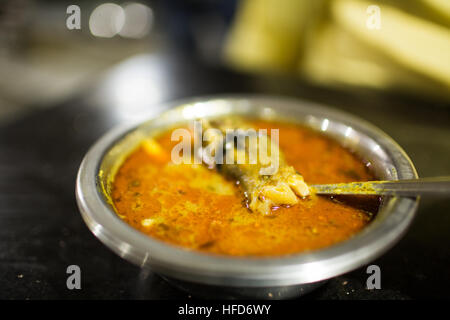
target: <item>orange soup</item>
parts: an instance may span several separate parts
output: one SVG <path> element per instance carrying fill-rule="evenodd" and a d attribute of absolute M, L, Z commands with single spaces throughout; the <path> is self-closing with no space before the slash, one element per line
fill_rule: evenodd
<path fill-rule="evenodd" d="M 203 165 L 173 164 L 170 160 L 170 153 L 176 142 L 171 141 L 172 129 L 155 138 L 158 146 L 164 150 L 166 156 L 158 157 L 149 156 L 148 146 L 142 145 L 129 155 L 118 171 L 113 182 L 112 197 L 117 214 L 125 222 L 149 236 L 188 249 L 217 254 L 237 256 L 273 256 L 297 253 L 323 248 L 348 239 L 367 225 L 378 209 L 379 198 L 373 197 L 336 198 L 312 195 L 300 200 L 298 204 L 288 207 L 280 206 L 267 215 L 251 212 L 245 205 L 241 189 L 238 183 Z M 301 174 L 307 184 L 337 183 L 374 180 L 373 176 L 365 163 L 335 141 L 307 128 L 291 124 L 256 121 L 251 124 L 256 128 L 279 129 L 279 146 L 284 153 L 286 162 Z"/>

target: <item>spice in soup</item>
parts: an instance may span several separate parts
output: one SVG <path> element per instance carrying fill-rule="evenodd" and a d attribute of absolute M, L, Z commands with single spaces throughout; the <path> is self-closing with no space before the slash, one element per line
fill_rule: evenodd
<path fill-rule="evenodd" d="M 240 181 L 231 178 L 201 164 L 173 164 L 170 158 L 171 151 L 177 142 L 171 141 L 171 129 L 157 137 L 144 141 L 122 164 L 115 177 L 113 184 L 112 198 L 117 213 L 122 220 L 149 236 L 186 249 L 231 256 L 276 256 L 310 251 L 324 248 L 348 239 L 363 229 L 378 211 L 379 197 L 330 197 L 311 194 L 292 205 L 272 207 L 267 215 L 249 210 Z M 355 155 L 335 141 L 308 128 L 292 124 L 261 121 L 252 121 L 252 127 L 259 129 L 279 129 L 279 147 L 283 152 L 287 164 L 300 173 L 307 184 L 339 183 L 375 180 L 368 166 Z"/>

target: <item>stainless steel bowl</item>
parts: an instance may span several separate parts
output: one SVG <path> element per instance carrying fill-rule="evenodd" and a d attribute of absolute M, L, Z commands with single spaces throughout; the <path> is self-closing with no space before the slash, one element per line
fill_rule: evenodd
<path fill-rule="evenodd" d="M 152 238 L 132 228 L 116 215 L 109 201 L 110 183 L 122 158 L 133 150 L 143 136 L 156 134 L 167 128 L 198 118 L 206 118 L 235 114 L 271 120 L 281 120 L 305 125 L 332 137 L 370 163 L 377 177 L 388 180 L 417 178 L 416 170 L 405 152 L 386 134 L 365 121 L 337 110 L 308 102 L 277 97 L 255 96 L 219 96 L 193 99 L 164 105 L 167 111 L 139 125 L 131 125 L 112 130 L 94 144 L 85 157 L 79 169 L 76 186 L 76 198 L 83 218 L 90 230 L 107 246 L 123 258 L 143 268 L 149 268 L 183 288 L 197 292 L 214 292 L 215 296 L 226 297 L 284 298 L 307 293 L 325 280 L 358 268 L 374 260 L 397 242 L 407 229 L 413 219 L 418 203 L 418 198 L 385 197 L 376 218 L 363 230 L 348 240 L 324 249 L 311 252 L 270 258 L 231 257 L 206 254 L 177 247 Z"/>

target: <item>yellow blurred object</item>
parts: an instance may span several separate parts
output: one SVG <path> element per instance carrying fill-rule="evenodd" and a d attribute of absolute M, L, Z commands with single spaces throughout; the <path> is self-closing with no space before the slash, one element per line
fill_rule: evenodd
<path fill-rule="evenodd" d="M 397 64 L 380 52 L 361 42 L 355 41 L 354 37 L 341 27 L 327 24 L 320 28 L 316 33 L 316 37 L 312 40 L 299 64 L 299 72 L 313 80 L 324 84 L 337 86 L 342 85 L 372 87 L 380 89 L 389 88 L 394 88 L 398 90 L 409 89 L 420 90 L 436 96 L 443 96 L 447 89 L 445 85 L 402 66 Z"/>
<path fill-rule="evenodd" d="M 243 0 L 225 46 L 225 58 L 231 65 L 240 69 L 265 72 L 274 71 L 294 72 L 314 81 L 329 85 L 361 86 L 382 89 L 411 90 L 446 98 L 450 96 L 450 0 L 421 0 L 408 7 L 401 0 L 386 0 L 381 3 L 361 0 L 322 0 L 318 1 L 298 0 Z M 373 10 L 378 10 L 379 28 L 371 28 L 367 21 L 373 18 Z"/>
<path fill-rule="evenodd" d="M 448 0 L 422 0 L 425 4 L 437 11 L 441 14 L 445 16 L 450 19 L 450 1 Z"/>
<path fill-rule="evenodd" d="M 388 55 L 396 62 L 444 83 L 450 87 L 450 31 L 438 25 L 423 20 L 386 5 L 380 5 L 381 19 L 381 29 L 370 29 L 366 27 L 367 16 L 366 9 L 372 3 L 358 0 L 340 0 L 333 2 L 331 10 L 338 24 L 341 25 L 356 36 L 362 41 L 371 45 L 375 48 Z"/>
<path fill-rule="evenodd" d="M 297 62 L 302 46 L 302 36 L 305 30 L 306 24 L 308 17 L 308 12 L 310 7 L 307 2 L 295 0 L 250 0 L 241 2 L 234 25 L 228 38 L 225 49 L 225 57 L 231 64 L 240 68 L 248 70 L 268 70 L 272 71 L 283 70 L 287 71 Z"/>

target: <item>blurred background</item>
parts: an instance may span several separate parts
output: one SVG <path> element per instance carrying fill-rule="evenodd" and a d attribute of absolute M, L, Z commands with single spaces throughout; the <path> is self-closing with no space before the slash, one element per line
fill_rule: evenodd
<path fill-rule="evenodd" d="M 91 85 L 103 71 L 128 58 L 142 54 L 164 57 L 168 52 L 186 56 L 188 61 L 235 70 L 243 73 L 280 79 L 295 78 L 300 82 L 322 87 L 343 90 L 366 89 L 415 97 L 448 104 L 450 97 L 450 2 L 446 0 L 419 0 L 409 1 L 395 0 L 373 1 L 345 0 L 204 0 L 116 1 L 112 3 L 101 1 L 19 0 L 1 0 L 0 8 L 0 124 L 36 108 L 47 107 Z M 72 5 L 76 5 L 80 11 L 73 11 Z M 72 15 L 78 13 L 78 19 Z"/>
<path fill-rule="evenodd" d="M 171 100 L 209 94 L 252 93 L 289 96 L 322 103 L 358 116 L 381 128 L 404 148 L 423 177 L 450 175 L 450 0 L 141 0 L 133 1 L 77 0 L 0 0 L 0 275 L 0 299 L 92 299 L 132 299 L 191 298 L 189 294 L 173 288 L 158 276 L 132 265 L 106 249 L 89 231 L 80 216 L 74 196 L 76 174 L 83 157 L 91 145 L 108 130 L 125 121 L 142 120 L 161 111 L 161 103 Z M 417 217 L 403 240 L 375 263 L 383 270 L 382 290 L 365 290 L 366 270 L 362 268 L 331 280 L 306 299 L 397 299 L 449 297 L 450 267 L 450 204 L 448 199 L 423 198 Z M 66 290 L 66 267 L 72 264 L 79 265 L 83 271 L 83 290 Z"/>

